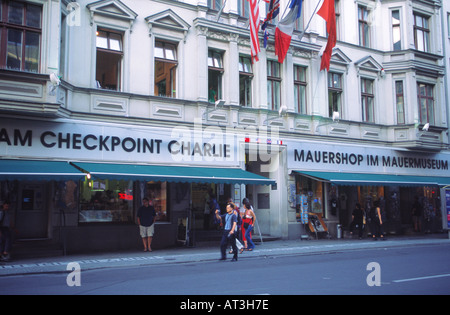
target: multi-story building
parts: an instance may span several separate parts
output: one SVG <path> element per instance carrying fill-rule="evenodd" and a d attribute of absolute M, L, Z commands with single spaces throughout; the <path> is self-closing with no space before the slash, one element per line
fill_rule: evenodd
<path fill-rule="evenodd" d="M 416 195 L 423 205 L 422 230 L 435 232 L 447 227 L 445 212 L 445 186 L 450 184 L 448 122 L 450 115 L 448 110 L 449 24 L 450 8 L 440 0 L 335 0 L 338 42 L 334 50 L 329 71 L 320 71 L 320 60 L 327 41 L 325 21 L 315 13 L 320 1 L 305 1 L 285 61 L 280 65 L 275 54 L 273 34 L 279 17 L 267 27 L 271 35 L 266 48 L 260 31 L 261 50 L 258 61 L 252 63 L 249 24 L 249 2 L 244 0 L 141 0 L 62 1 L 39 0 L 20 1 L 2 0 L 0 11 L 0 110 L 1 198 L 10 201 L 18 239 L 44 238 L 57 242 L 64 240 L 68 251 L 92 249 L 115 249 L 139 246 L 139 233 L 135 226 L 137 210 L 143 196 L 150 196 L 157 211 L 155 246 L 172 246 L 185 237 L 185 225 L 200 238 L 200 231 L 211 227 L 205 207 L 209 192 L 213 192 L 223 206 L 230 197 L 238 204 L 247 196 L 253 204 L 261 233 L 275 237 L 297 239 L 308 230 L 304 214 L 316 215 L 334 236 L 338 225 L 348 227 L 356 202 L 367 209 L 380 199 L 386 218 L 385 233 L 404 233 L 413 230 L 411 207 Z M 266 14 L 269 4 L 260 0 L 261 20 Z M 284 15 L 289 1 L 282 0 L 280 16 Z"/>

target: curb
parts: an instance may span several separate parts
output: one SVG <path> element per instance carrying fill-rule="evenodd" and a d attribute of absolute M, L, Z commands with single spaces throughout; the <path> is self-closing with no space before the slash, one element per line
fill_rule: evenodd
<path fill-rule="evenodd" d="M 174 264 L 202 263 L 219 261 L 219 246 L 216 247 L 172 249 L 153 251 L 154 255 L 143 255 L 139 253 L 107 253 L 92 255 L 82 255 L 59 257 L 31 260 L 15 261 L 0 264 L 0 277 L 40 274 L 54 274 L 71 272 L 72 269 L 67 270 L 68 263 L 78 262 L 82 271 L 88 271 L 112 268 L 128 268 L 165 264 L 165 265 Z M 370 240 L 316 241 L 304 244 L 299 241 L 280 241 L 272 242 L 268 245 L 258 245 L 254 251 L 239 255 L 239 260 L 245 260 L 283 256 L 297 256 L 320 255 L 351 251 L 372 250 L 403 247 L 440 245 L 450 245 L 450 239 L 437 238 L 427 239 L 374 241 Z"/>

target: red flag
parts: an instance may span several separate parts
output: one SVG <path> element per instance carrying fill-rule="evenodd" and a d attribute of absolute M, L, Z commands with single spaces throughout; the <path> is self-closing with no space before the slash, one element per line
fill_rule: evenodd
<path fill-rule="evenodd" d="M 319 15 L 327 22 L 328 42 L 322 57 L 320 71 L 326 68 L 329 72 L 330 63 L 333 47 L 335 47 L 337 40 L 336 20 L 335 11 L 335 0 L 325 0 L 321 8 L 318 12 L 318 16 Z"/>
<path fill-rule="evenodd" d="M 248 0 L 250 3 L 250 17 L 249 21 L 250 21 L 251 44 L 251 52 L 252 62 L 257 61 L 259 61 L 258 55 L 260 51 L 260 46 L 258 33 L 259 31 L 260 23 L 259 2 L 256 0 Z"/>

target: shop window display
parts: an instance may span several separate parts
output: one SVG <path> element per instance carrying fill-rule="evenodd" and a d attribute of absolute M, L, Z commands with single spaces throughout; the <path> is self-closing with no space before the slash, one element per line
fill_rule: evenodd
<path fill-rule="evenodd" d="M 148 182 L 145 186 L 145 191 L 143 195 L 150 199 L 151 204 L 155 209 L 157 216 L 155 221 L 168 221 L 167 206 L 167 183 L 165 182 L 161 183 L 157 182 Z"/>
<path fill-rule="evenodd" d="M 90 180 L 81 183 L 79 223 L 91 223 L 95 222 L 100 223 L 133 223 L 133 206 L 134 198 L 132 181 L 106 180 Z"/>
<path fill-rule="evenodd" d="M 297 221 L 302 222 L 307 220 L 301 216 L 302 214 L 311 213 L 320 214 L 324 217 L 323 190 L 323 183 L 314 180 L 306 177 L 301 176 L 297 176 L 296 181 L 297 207 L 297 214 L 296 212 Z"/>

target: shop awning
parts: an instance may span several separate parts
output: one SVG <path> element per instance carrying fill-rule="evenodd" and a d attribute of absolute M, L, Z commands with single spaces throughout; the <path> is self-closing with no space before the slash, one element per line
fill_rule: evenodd
<path fill-rule="evenodd" d="M 69 164 L 68 162 L 56 161 L 26 160 L 14 160 L 0 159 L 0 180 L 24 180 L 28 181 L 41 180 L 56 180 L 60 181 L 73 180 L 78 180 L 83 179 L 86 175 Z"/>
<path fill-rule="evenodd" d="M 450 185 L 450 177 L 437 177 L 401 175 L 375 174 L 347 173 L 334 172 L 304 171 L 295 171 L 296 173 L 321 181 L 330 182 L 339 185 L 375 186 L 443 186 Z"/>
<path fill-rule="evenodd" d="M 213 183 L 236 184 L 244 184 L 271 185 L 276 183 L 275 181 L 237 168 L 219 168 L 197 167 L 168 166 L 154 165 L 124 164 L 91 163 L 78 162 L 73 162 L 72 164 L 87 173 L 91 174 L 92 178 L 97 179 L 135 180 L 146 181 L 161 181 L 174 182 L 197 183 Z"/>

